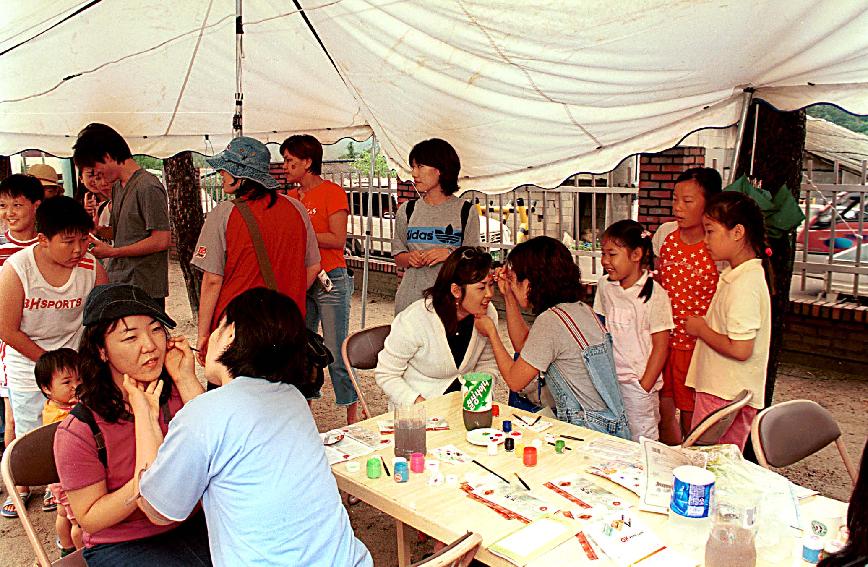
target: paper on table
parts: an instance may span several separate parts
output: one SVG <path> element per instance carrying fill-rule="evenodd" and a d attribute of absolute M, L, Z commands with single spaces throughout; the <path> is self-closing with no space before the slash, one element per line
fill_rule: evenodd
<path fill-rule="evenodd" d="M 535 432 L 540 433 L 546 430 L 552 426 L 552 422 L 543 420 L 540 420 L 535 423 L 533 423 L 536 418 L 532 418 L 530 423 L 525 423 L 519 420 L 513 420 L 513 425 L 522 428 L 531 430 Z"/>
<path fill-rule="evenodd" d="M 492 553 L 506 559 L 515 565 L 524 566 L 535 558 L 558 546 L 575 535 L 579 530 L 576 525 L 561 517 L 555 516 L 541 518 L 521 527 L 517 530 L 495 542 L 488 550 Z"/>
<path fill-rule="evenodd" d="M 637 495 L 641 493 L 642 476 L 644 473 L 642 466 L 630 461 L 618 460 L 614 460 L 598 464 L 589 466 L 586 471 L 598 477 L 605 478 L 621 486 Z"/>
<path fill-rule="evenodd" d="M 598 461 L 618 460 L 633 461 L 638 461 L 640 454 L 639 446 L 635 443 L 610 436 L 605 436 L 602 438 L 598 438 L 591 441 L 584 450 Z"/>
<path fill-rule="evenodd" d="M 679 466 L 690 465 L 705 468 L 707 460 L 707 454 L 699 452 L 684 450 L 678 447 L 671 447 L 653 440 L 640 437 L 641 459 L 644 468 L 640 493 L 640 509 L 647 511 L 664 514 L 668 513 L 673 481 L 673 470 Z"/>
<path fill-rule="evenodd" d="M 572 473 L 552 480 L 544 485 L 574 503 L 587 509 L 599 506 L 611 511 L 625 509 L 630 506 L 622 498 L 598 485 L 589 479 L 576 473 Z"/>
<path fill-rule="evenodd" d="M 651 563 L 651 558 L 658 554 L 667 550 L 666 546 L 653 532 L 634 516 L 627 513 L 619 513 L 602 520 L 594 522 L 585 531 L 610 559 L 619 565 L 628 566 L 638 565 L 644 567 Z M 692 563 L 673 562 L 669 565 L 688 565 Z"/>
<path fill-rule="evenodd" d="M 374 448 L 358 441 L 349 436 L 345 436 L 343 440 L 333 445 L 324 447 L 329 466 L 374 452 Z"/>
<path fill-rule="evenodd" d="M 465 490 L 473 499 L 483 502 L 505 517 L 517 519 L 527 523 L 559 511 L 558 506 L 536 496 L 526 489 L 516 487 L 498 480 L 497 482 L 480 484 L 472 487 L 468 485 Z"/>
<path fill-rule="evenodd" d="M 378 433 L 370 430 L 363 426 L 354 424 L 349 426 L 344 427 L 340 430 L 357 441 L 377 449 L 392 444 L 394 439 L 393 437 L 383 437 Z"/>
<path fill-rule="evenodd" d="M 456 464 L 463 464 L 468 462 L 472 459 L 468 454 L 462 451 L 452 444 L 436 448 L 429 451 L 433 458 L 435 458 L 442 462 Z"/>

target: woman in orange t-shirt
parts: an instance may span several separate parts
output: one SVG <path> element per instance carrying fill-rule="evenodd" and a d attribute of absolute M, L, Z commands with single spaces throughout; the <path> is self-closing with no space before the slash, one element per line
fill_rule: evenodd
<path fill-rule="evenodd" d="M 306 300 L 306 326 L 316 332 L 321 322 L 324 342 L 336 360 L 329 367 L 329 374 L 335 391 L 336 403 L 347 408 L 347 424 L 358 421 L 358 397 L 346 369 L 340 360 L 341 346 L 348 333 L 351 301 L 354 285 L 352 271 L 347 269 L 344 253 L 349 211 L 347 195 L 339 185 L 321 178 L 322 146 L 317 139 L 309 135 L 293 135 L 285 140 L 280 147 L 288 182 L 298 184 L 298 188 L 288 192 L 289 196 L 299 199 L 307 210 L 318 241 L 322 268 L 327 274 L 334 288 L 328 293 L 317 280 L 308 290 Z"/>

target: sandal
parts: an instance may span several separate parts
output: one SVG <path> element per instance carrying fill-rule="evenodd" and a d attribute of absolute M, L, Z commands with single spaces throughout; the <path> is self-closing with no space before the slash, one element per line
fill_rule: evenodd
<path fill-rule="evenodd" d="M 2 510 L 0 510 L 0 516 L 7 518 L 18 518 L 18 513 L 12 500 L 10 496 L 6 500 L 3 505 Z M 19 494 L 23 501 L 25 506 L 26 506 L 32 494 L 30 490 L 29 492 Z"/>
<path fill-rule="evenodd" d="M 55 497 L 49 489 L 46 489 L 43 497 L 42 510 L 45 512 L 51 512 L 57 510 L 57 503 Z"/>

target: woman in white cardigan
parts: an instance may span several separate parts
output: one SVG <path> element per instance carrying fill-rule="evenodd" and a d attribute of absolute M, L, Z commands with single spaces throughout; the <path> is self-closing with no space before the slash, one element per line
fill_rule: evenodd
<path fill-rule="evenodd" d="M 497 324 L 497 313 L 491 302 L 494 286 L 491 256 L 481 248 L 459 247 L 447 257 L 433 287 L 425 291 L 424 298 L 415 302 L 398 314 L 392 323 L 391 330 L 379 355 L 374 377 L 389 399 L 389 407 L 404 406 L 460 389 L 459 377 L 470 372 L 486 372 L 496 376 L 500 375 L 489 340 L 477 331 L 474 324 L 475 319 L 487 315 Z"/>

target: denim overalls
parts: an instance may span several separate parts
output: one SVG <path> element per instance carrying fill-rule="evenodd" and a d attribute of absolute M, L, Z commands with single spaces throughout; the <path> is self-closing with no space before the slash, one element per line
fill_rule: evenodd
<path fill-rule="evenodd" d="M 571 317 L 562 308 L 554 307 L 550 310 L 559 317 L 575 340 L 582 353 L 582 358 L 595 389 L 606 405 L 605 410 L 587 410 L 582 407 L 569 382 L 555 362 L 551 363 L 545 373 L 545 380 L 556 402 L 556 414 L 559 420 L 625 439 L 631 439 L 629 427 L 623 402 L 617 380 L 614 362 L 611 335 L 600 325 L 604 335 L 604 342 L 591 346 Z M 594 313 L 594 321 L 599 322 Z"/>

